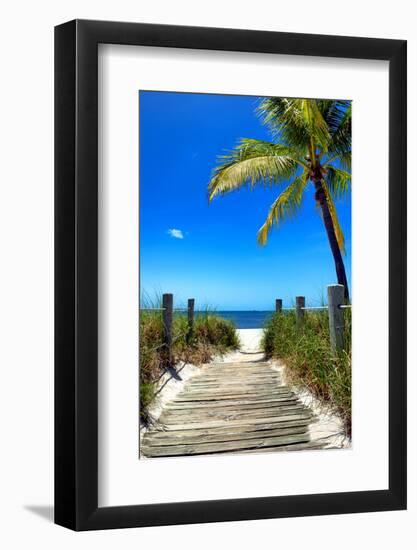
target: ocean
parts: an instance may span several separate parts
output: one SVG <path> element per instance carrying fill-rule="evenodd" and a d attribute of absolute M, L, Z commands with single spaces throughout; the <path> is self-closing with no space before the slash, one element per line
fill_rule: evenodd
<path fill-rule="evenodd" d="M 275 312 L 271 311 L 213 311 L 214 314 L 229 320 L 233 321 L 238 329 L 246 329 L 263 328 L 266 322 L 271 316 Z"/>

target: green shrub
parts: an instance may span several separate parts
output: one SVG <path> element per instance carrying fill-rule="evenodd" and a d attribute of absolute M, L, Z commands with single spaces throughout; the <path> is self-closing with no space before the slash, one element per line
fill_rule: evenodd
<path fill-rule="evenodd" d="M 196 317 L 194 325 L 193 337 L 198 342 L 203 342 L 215 347 L 217 351 L 236 349 L 239 347 L 239 340 L 235 326 L 232 321 L 224 319 L 214 314 L 204 313 L 205 314 L 200 314 Z"/>
<path fill-rule="evenodd" d="M 306 386 L 317 398 L 329 405 L 344 419 L 346 430 L 349 435 L 351 430 L 351 317 L 350 310 L 345 310 L 345 350 L 335 353 L 331 349 L 330 342 L 327 311 L 314 312 L 305 310 L 304 320 L 298 327 L 294 311 L 275 314 L 267 324 L 265 328 L 262 343 L 267 357 L 274 357 L 282 359 L 288 368 L 288 375 L 293 383 Z"/>
<path fill-rule="evenodd" d="M 142 420 L 146 423 L 148 420 L 148 407 L 153 400 L 155 396 L 155 385 L 156 384 L 142 381 L 140 384 L 140 415 Z"/>
<path fill-rule="evenodd" d="M 158 374 L 160 365 L 160 355 L 159 350 L 163 344 L 164 338 L 164 332 L 161 312 L 151 311 L 141 311 L 140 316 L 139 343 L 140 351 L 140 369 L 141 381 L 148 382 L 154 380 Z"/>

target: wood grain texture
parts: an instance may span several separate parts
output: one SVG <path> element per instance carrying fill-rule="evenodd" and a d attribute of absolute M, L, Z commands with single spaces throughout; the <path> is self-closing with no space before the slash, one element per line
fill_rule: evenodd
<path fill-rule="evenodd" d="M 199 374 L 187 382 L 181 392 L 171 401 L 167 403 L 156 424 L 147 431 L 141 443 L 141 453 L 146 457 L 168 457 L 222 453 L 284 451 L 321 448 L 315 444 L 310 442 L 309 425 L 314 418 L 310 410 L 301 403 L 289 387 L 283 385 L 280 374 L 264 361 L 206 364 Z"/>

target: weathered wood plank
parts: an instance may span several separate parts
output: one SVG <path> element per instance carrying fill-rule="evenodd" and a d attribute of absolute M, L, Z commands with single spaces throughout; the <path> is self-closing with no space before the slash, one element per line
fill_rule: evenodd
<path fill-rule="evenodd" d="M 231 381 L 238 380 L 252 381 L 261 380 L 279 380 L 283 377 L 276 371 L 270 371 L 272 372 L 259 373 L 255 373 L 251 374 L 246 372 L 230 374 L 223 373 L 214 375 L 200 375 L 198 378 L 190 380 L 190 383 L 204 383 L 208 382 L 217 383 L 222 383 L 220 376 L 227 377 L 229 378 L 224 380 L 224 383 L 233 382 Z"/>
<path fill-rule="evenodd" d="M 199 401 L 218 401 L 225 400 L 251 398 L 255 400 L 270 397 L 278 397 L 284 395 L 291 395 L 290 391 L 281 391 L 276 390 L 269 392 L 265 392 L 265 391 L 258 393 L 251 392 L 235 393 L 230 392 L 226 393 L 213 394 L 209 393 L 186 393 L 184 392 L 178 395 L 175 400 L 176 402 Z"/>
<path fill-rule="evenodd" d="M 165 426 L 169 426 L 185 422 L 189 423 L 190 429 L 195 424 L 214 421 L 221 421 L 228 423 L 235 421 L 249 422 L 256 419 L 262 420 L 272 418 L 278 418 L 282 416 L 297 415 L 308 410 L 304 408 L 298 408 L 300 409 L 270 410 L 269 414 L 265 411 L 260 412 L 256 411 L 249 413 L 217 413 L 186 417 L 187 416 L 178 416 L 174 417 L 170 415 L 161 416 L 160 420 Z"/>
<path fill-rule="evenodd" d="M 278 382 L 263 382 L 261 383 L 240 383 L 218 384 L 190 384 L 185 391 L 190 392 L 196 392 L 200 391 L 213 392 L 221 390 L 226 391 L 233 391 L 237 390 L 241 392 L 248 390 L 253 390 L 257 391 L 264 390 L 272 390 L 281 386 Z"/>
<path fill-rule="evenodd" d="M 194 383 L 187 386 L 187 390 L 183 391 L 210 391 L 218 389 L 230 390 L 234 391 L 236 389 L 238 390 L 253 389 L 257 390 L 262 388 L 267 389 L 271 389 L 276 388 L 281 386 L 281 383 L 274 381 L 265 381 L 263 382 L 254 382 L 250 383 L 246 382 L 239 383 L 239 382 L 224 383 L 220 384 L 210 383 L 198 384 Z"/>
<path fill-rule="evenodd" d="M 245 371 L 244 369 L 241 371 L 234 371 L 227 373 L 223 371 L 218 373 L 213 374 L 205 371 L 200 374 L 199 375 L 198 379 L 205 380 L 218 380 L 220 375 L 227 375 L 231 377 L 244 378 L 266 378 L 272 376 L 276 377 L 280 377 L 281 375 L 280 371 L 270 369 L 261 371 Z"/>
<path fill-rule="evenodd" d="M 294 443 L 301 443 L 309 441 L 309 435 L 306 433 L 301 434 L 273 437 L 261 439 L 252 439 L 218 443 L 207 443 L 192 445 L 185 445 L 154 447 L 143 445 L 143 452 L 149 456 L 157 457 L 158 456 L 181 456 L 213 453 L 231 452 L 239 450 L 252 449 L 257 449 L 269 447 L 277 447 Z"/>
<path fill-rule="evenodd" d="M 229 369 L 223 368 L 208 370 L 201 370 L 201 376 L 210 377 L 228 376 L 231 377 L 257 376 L 280 375 L 279 371 L 268 368 L 263 369 L 261 368 L 254 369 L 242 368 L 239 367 L 234 369 Z"/>
<path fill-rule="evenodd" d="M 227 400 L 211 402 L 191 402 L 191 404 L 183 403 L 176 403 L 174 400 L 165 406 L 165 410 L 195 411 L 201 409 L 207 409 L 211 410 L 220 409 L 228 409 L 233 408 L 245 410 L 255 408 L 259 408 L 273 406 L 280 403 L 299 403 L 299 400 L 294 396 L 287 396 L 285 397 L 272 399 L 250 400 Z"/>
<path fill-rule="evenodd" d="M 227 377 L 231 379 L 242 379 L 246 377 L 260 377 L 277 376 L 281 376 L 281 372 L 274 370 L 258 370 L 256 371 L 243 369 L 239 370 L 230 371 L 219 369 L 220 370 L 208 373 L 203 371 L 200 376 L 204 377 L 206 380 L 219 378 L 222 377 Z"/>
<path fill-rule="evenodd" d="M 179 395 L 188 396 L 192 394 L 195 395 L 199 394 L 218 395 L 231 394 L 235 395 L 244 394 L 251 394 L 258 395 L 264 393 L 284 393 L 292 391 L 289 387 L 285 386 L 272 385 L 267 387 L 263 386 L 257 387 L 247 386 L 249 387 L 241 387 L 241 386 L 230 388 L 227 387 L 211 388 L 202 389 L 198 388 L 189 388 L 183 389 Z"/>
<path fill-rule="evenodd" d="M 207 370 L 212 370 L 218 368 L 222 369 L 225 368 L 233 369 L 240 368 L 261 368 L 270 369 L 271 367 L 264 361 L 255 360 L 253 361 L 240 361 L 229 363 L 231 362 L 220 362 L 206 363 L 201 367 Z"/>
<path fill-rule="evenodd" d="M 210 420 L 200 422 L 168 424 L 164 421 L 162 429 L 168 431 L 199 429 L 203 429 L 221 427 L 228 423 L 230 426 L 243 425 L 241 424 L 249 425 L 262 424 L 269 425 L 292 420 L 305 419 L 312 419 L 312 414 L 302 412 L 298 414 L 288 414 L 270 417 L 260 418 L 248 418 L 243 420 L 245 421 L 239 420 L 222 421 Z"/>
<path fill-rule="evenodd" d="M 231 373 L 219 372 L 212 376 L 206 376 L 202 378 L 201 382 L 219 382 L 220 380 L 223 382 L 243 381 L 250 380 L 278 380 L 282 378 L 281 374 L 273 371 L 269 372 L 261 373 L 248 373 L 244 372 L 238 373 Z M 191 383 L 196 383 L 200 382 L 200 380 L 194 379 Z"/>
<path fill-rule="evenodd" d="M 241 423 L 235 426 L 223 425 L 220 427 L 212 427 L 204 429 L 182 430 L 171 430 L 167 431 L 160 425 L 155 425 L 154 429 L 147 432 L 145 437 L 162 438 L 173 435 L 180 437 L 197 436 L 204 436 L 222 434 L 242 434 L 255 432 L 298 427 L 310 425 L 311 419 L 307 418 L 269 424 L 247 425 Z"/>
<path fill-rule="evenodd" d="M 249 363 L 221 363 L 205 365 L 197 376 L 188 381 L 182 391 L 166 405 L 157 423 L 145 434 L 141 443 L 141 453 L 148 457 L 179 456 L 202 454 L 272 452 L 284 449 L 293 450 L 312 447 L 305 447 L 310 442 L 309 425 L 314 417 L 311 411 L 302 404 L 289 387 L 283 385 L 280 373 L 273 369 L 265 362 L 254 361 Z"/>
<path fill-rule="evenodd" d="M 223 407 L 237 405 L 241 403 L 256 404 L 266 402 L 277 402 L 296 399 L 294 395 L 288 394 L 269 397 L 268 395 L 262 396 L 258 399 L 249 397 L 245 399 L 242 395 L 237 398 L 228 397 L 216 399 L 206 399 L 199 397 L 195 399 L 174 401 L 170 402 L 170 407 L 177 408 L 189 408 L 201 406 L 201 408 L 208 407 Z"/>
<path fill-rule="evenodd" d="M 279 452 L 295 451 L 308 450 L 321 450 L 329 447 L 322 443 L 318 443 L 314 442 L 309 442 L 296 444 L 286 445 L 277 447 L 263 448 L 258 449 L 256 452 L 262 453 Z M 241 450 L 238 454 L 245 453 L 249 453 L 253 454 L 253 450 Z"/>
<path fill-rule="evenodd" d="M 308 411 L 308 409 L 302 406 L 282 408 L 254 409 L 250 411 L 238 410 L 225 410 L 205 411 L 200 414 L 194 414 L 190 413 L 186 414 L 178 413 L 179 414 L 164 413 L 160 418 L 160 422 L 164 424 L 174 423 L 178 423 L 186 421 L 191 423 L 196 422 L 202 422 L 208 420 L 222 419 L 226 421 L 241 419 L 243 421 L 247 419 L 276 417 L 284 415 L 297 414 Z"/>
<path fill-rule="evenodd" d="M 146 435 L 143 440 L 144 447 L 153 446 L 160 446 L 196 444 L 214 442 L 220 442 L 235 441 L 251 439 L 255 439 L 288 435 L 305 434 L 307 431 L 307 425 L 304 425 L 278 429 L 258 431 L 230 433 L 224 432 L 211 434 L 209 431 L 207 435 L 195 435 L 195 431 L 182 432 L 172 432 L 160 434 L 153 432 Z"/>
<path fill-rule="evenodd" d="M 159 419 L 165 424 L 175 424 L 186 420 L 191 423 L 196 422 L 201 422 L 208 420 L 222 419 L 226 421 L 253 418 L 267 418 L 273 416 L 281 416 L 287 414 L 298 414 L 302 411 L 305 412 L 309 410 L 303 405 L 292 405 L 285 407 L 277 407 L 265 409 L 255 409 L 248 411 L 225 410 L 221 409 L 210 411 L 199 411 L 195 413 L 190 412 L 184 413 L 176 411 L 172 411 L 164 412 Z"/>

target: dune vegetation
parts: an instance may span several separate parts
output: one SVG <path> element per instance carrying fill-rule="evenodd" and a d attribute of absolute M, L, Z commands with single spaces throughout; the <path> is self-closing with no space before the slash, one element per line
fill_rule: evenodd
<path fill-rule="evenodd" d="M 285 363 L 287 375 L 291 384 L 307 387 L 310 392 L 323 403 L 327 405 L 343 419 L 347 435 L 351 437 L 351 312 L 348 308 L 345 312 L 345 349 L 337 352 L 332 351 L 330 343 L 328 311 L 305 311 L 304 319 L 301 325 L 297 325 L 296 315 L 294 311 L 287 311 L 274 314 L 265 327 L 262 343 L 263 348 L 267 357 L 280 359 Z"/>

